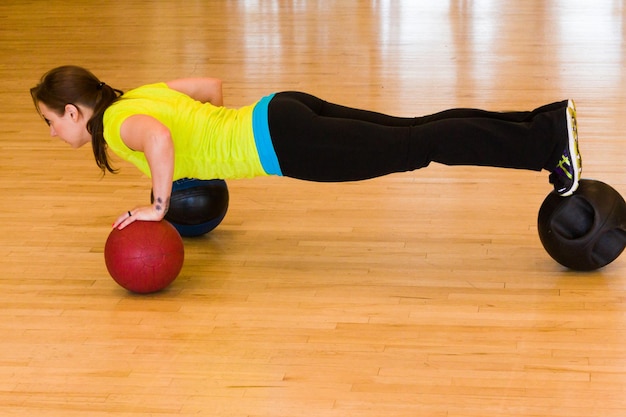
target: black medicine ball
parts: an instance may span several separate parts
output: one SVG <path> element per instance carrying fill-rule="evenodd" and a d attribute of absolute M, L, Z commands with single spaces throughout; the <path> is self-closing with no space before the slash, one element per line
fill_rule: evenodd
<path fill-rule="evenodd" d="M 228 189 L 225 181 L 220 179 L 210 180 L 202 180 L 185 178 L 173 182 L 169 208 L 165 217 L 178 231 L 183 237 L 191 237 L 203 235 L 216 228 L 224 218 L 228 209 L 229 197 Z"/>
<path fill-rule="evenodd" d="M 589 271 L 604 267 L 616 259 L 626 247 L 626 203 L 620 194 L 610 186 L 600 181 L 586 179 L 582 179 L 576 192 L 571 197 L 562 197 L 553 191 L 547 196 L 539 210 L 538 219 L 538 230 L 540 239 L 545 249 L 552 258 L 562 265 L 574 270 Z"/>

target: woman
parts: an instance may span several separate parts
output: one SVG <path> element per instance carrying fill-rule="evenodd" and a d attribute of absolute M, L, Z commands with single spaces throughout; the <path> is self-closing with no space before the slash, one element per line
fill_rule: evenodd
<path fill-rule="evenodd" d="M 550 171 L 549 180 L 560 195 L 569 196 L 576 190 L 582 169 L 578 144 L 574 102 L 569 100 L 548 104 L 532 111 L 503 113 L 474 109 L 453 109 L 423 117 L 403 118 L 331 104 L 305 93 L 283 92 L 264 97 L 252 105 L 236 109 L 223 108 L 221 81 L 213 78 L 189 78 L 143 86 L 125 93 L 106 84 L 86 69 L 75 66 L 62 66 L 49 71 L 31 91 L 35 106 L 50 128 L 50 133 L 76 148 L 91 142 L 96 163 L 104 171 L 116 172 L 109 161 L 108 148 L 152 178 L 152 187 L 155 198 L 153 205 L 137 207 L 119 216 L 113 226 L 121 229 L 136 220 L 160 221 L 166 214 L 173 180 L 182 178 L 225 179 L 272 175 L 278 175 L 314 181 L 354 181 L 425 167 L 431 162 L 453 165 L 474 165 Z"/>

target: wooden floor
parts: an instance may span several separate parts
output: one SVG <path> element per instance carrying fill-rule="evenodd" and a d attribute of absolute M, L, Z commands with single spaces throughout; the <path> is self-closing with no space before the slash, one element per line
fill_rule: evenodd
<path fill-rule="evenodd" d="M 598 271 L 578 274 L 560 267 L 544 251 L 537 234 L 537 211 L 550 189 L 546 173 L 433 165 L 420 171 L 349 184 L 316 184 L 276 178 L 229 181 L 231 206 L 221 227 L 203 238 L 185 240 L 186 260 L 180 276 L 168 290 L 152 296 L 133 296 L 116 285 L 106 272 L 102 250 L 114 218 L 131 207 L 148 202 L 150 183 L 131 166 L 119 163 L 122 173 L 101 178 L 88 149 L 72 150 L 52 137 L 35 112 L 28 91 L 48 68 L 67 63 L 87 66 L 109 84 L 121 89 L 184 76 L 213 76 L 223 78 L 226 106 L 241 106 L 275 90 L 303 90 L 336 102 L 399 115 L 419 115 L 461 105 L 499 110 L 526 109 L 567 97 L 577 100 L 585 177 L 599 179 L 626 193 L 624 120 L 626 116 L 626 12 L 622 0 L 502 0 L 138 1 L 3 1 L 0 5 L 0 416 L 127 417 L 218 416 L 223 417 L 624 417 L 626 413 L 626 257 Z"/>

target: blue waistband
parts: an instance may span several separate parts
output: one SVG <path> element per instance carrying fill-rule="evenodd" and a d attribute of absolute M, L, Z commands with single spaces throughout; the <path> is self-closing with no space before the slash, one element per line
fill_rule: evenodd
<path fill-rule="evenodd" d="M 263 98 L 254 106 L 252 117 L 253 132 L 258 154 L 264 171 L 270 175 L 277 175 L 282 176 L 282 172 L 279 163 L 270 135 L 268 117 L 268 110 L 269 104 L 274 95 L 272 94 Z"/>

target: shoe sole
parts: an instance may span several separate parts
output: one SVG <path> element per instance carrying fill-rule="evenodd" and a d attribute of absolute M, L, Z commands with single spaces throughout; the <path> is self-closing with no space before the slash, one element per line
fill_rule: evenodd
<path fill-rule="evenodd" d="M 570 151 L 573 174 L 574 175 L 573 182 L 573 186 L 567 191 L 559 195 L 565 197 L 571 196 L 577 189 L 579 185 L 579 182 L 582 171 L 582 159 L 579 151 L 578 142 L 578 137 L 576 113 L 576 108 L 573 100 L 569 100 L 566 112 L 567 116 L 568 140 L 568 144 Z"/>

